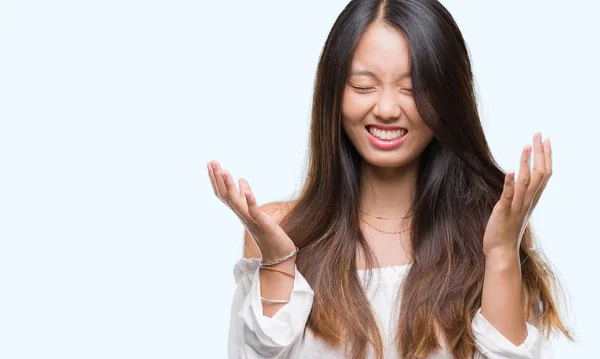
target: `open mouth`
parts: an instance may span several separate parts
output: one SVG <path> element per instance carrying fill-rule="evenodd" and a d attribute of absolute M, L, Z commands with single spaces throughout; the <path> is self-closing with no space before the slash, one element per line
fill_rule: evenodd
<path fill-rule="evenodd" d="M 385 141 L 392 141 L 397 140 L 403 137 L 407 134 L 407 130 L 403 128 L 394 129 L 390 130 L 383 130 L 371 125 L 367 125 L 365 128 L 370 134 L 380 140 Z"/>

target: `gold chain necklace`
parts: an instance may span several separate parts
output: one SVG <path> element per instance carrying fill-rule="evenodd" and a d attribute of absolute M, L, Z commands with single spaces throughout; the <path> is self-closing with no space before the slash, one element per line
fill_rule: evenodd
<path fill-rule="evenodd" d="M 388 234 L 397 234 L 402 233 L 410 229 L 412 227 L 409 227 L 400 231 L 392 232 L 390 232 L 384 231 L 375 227 L 369 223 L 361 217 L 360 216 L 360 220 L 361 220 L 369 226 L 374 229 L 380 232 Z"/>
<path fill-rule="evenodd" d="M 374 218 L 381 219 L 405 219 L 409 217 L 411 216 L 409 215 L 407 215 L 403 217 L 385 217 L 375 216 L 361 210 L 358 211 L 360 212 Z"/>

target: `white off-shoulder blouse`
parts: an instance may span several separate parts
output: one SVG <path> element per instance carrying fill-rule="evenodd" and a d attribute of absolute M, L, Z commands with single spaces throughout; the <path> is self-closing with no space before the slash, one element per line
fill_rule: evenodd
<path fill-rule="evenodd" d="M 228 345 L 228 359 L 284 358 L 293 359 L 344 359 L 344 354 L 338 349 L 327 346 L 324 342 L 313 336 L 310 330 L 306 330 L 306 336 L 302 342 L 302 335 L 312 306 L 314 293 L 309 284 L 295 266 L 294 284 L 289 303 L 280 308 L 273 317 L 264 316 L 260 296 L 260 279 L 259 272 L 260 258 L 240 258 L 234 266 L 234 276 L 237 287 L 232 301 Z M 395 298 L 410 266 L 409 265 L 386 267 L 358 271 L 364 288 L 375 312 L 382 335 L 385 348 L 385 359 L 398 359 L 393 341 L 398 314 L 399 303 Z M 528 334 L 525 341 L 519 346 L 514 345 L 490 324 L 482 315 L 479 309 L 472 322 L 472 326 L 478 350 L 474 358 L 553 359 L 552 346 L 534 325 L 527 323 Z M 442 343 L 442 349 L 429 355 L 429 359 L 452 358 Z M 375 358 L 372 348 L 368 348 L 367 359 Z M 371 282 L 367 284 L 368 271 L 372 272 Z"/>

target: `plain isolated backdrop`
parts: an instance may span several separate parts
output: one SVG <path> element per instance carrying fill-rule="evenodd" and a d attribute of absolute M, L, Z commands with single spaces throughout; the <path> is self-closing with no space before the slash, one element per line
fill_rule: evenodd
<path fill-rule="evenodd" d="M 333 21 L 346 4 L 347 0 L 261 1 L 132 1 L 15 1 L 0 1 L 0 358 L 225 358 L 231 299 L 234 289 L 232 266 L 242 254 L 243 227 L 233 213 L 214 197 L 205 171 L 208 160 L 217 160 L 236 177 L 248 179 L 260 203 L 291 198 L 300 188 L 305 162 L 312 87 L 318 56 Z M 598 1 L 488 1 L 444 0 L 462 30 L 472 56 L 481 116 L 493 154 L 504 169 L 516 169 L 520 152 L 538 130 L 553 141 L 554 174 L 532 218 L 541 246 L 564 282 L 571 307 L 565 317 L 577 332 L 579 343 L 554 340 L 557 358 L 598 358 L 599 290 L 598 171 L 599 96 Z"/>

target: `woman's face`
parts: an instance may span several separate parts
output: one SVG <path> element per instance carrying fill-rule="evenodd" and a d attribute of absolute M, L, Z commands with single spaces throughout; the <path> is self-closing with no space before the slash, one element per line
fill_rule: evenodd
<path fill-rule="evenodd" d="M 343 118 L 342 125 L 345 132 L 363 159 L 374 166 L 385 167 L 401 167 L 416 160 L 433 138 L 433 133 L 425 124 L 419 114 L 413 97 L 410 70 L 410 61 L 408 44 L 402 33 L 390 27 L 380 24 L 373 24 L 363 34 L 356 48 L 344 91 L 342 105 Z"/>

